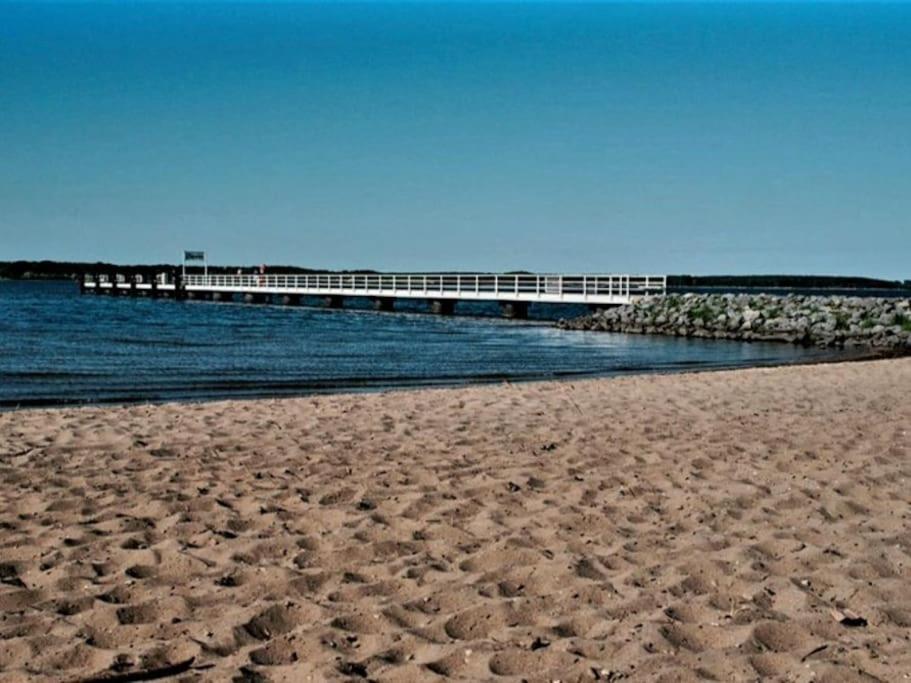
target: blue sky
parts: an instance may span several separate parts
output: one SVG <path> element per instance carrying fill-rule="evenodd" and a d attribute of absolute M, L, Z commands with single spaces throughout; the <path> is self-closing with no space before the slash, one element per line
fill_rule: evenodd
<path fill-rule="evenodd" d="M 0 259 L 45 258 L 139 262 L 174 261 L 184 248 L 209 250 L 213 262 L 286 263 L 331 268 L 622 271 L 686 273 L 830 273 L 911 279 L 911 4 L 519 3 L 506 4 L 148 3 L 1 4 L 0 13 Z"/>

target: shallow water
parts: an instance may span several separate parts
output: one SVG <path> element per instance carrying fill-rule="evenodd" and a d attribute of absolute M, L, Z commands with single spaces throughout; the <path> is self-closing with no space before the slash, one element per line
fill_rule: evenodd
<path fill-rule="evenodd" d="M 443 317 L 421 312 L 420 303 L 410 303 L 411 312 L 381 313 L 365 310 L 369 302 L 348 302 L 364 309 L 328 310 L 315 307 L 287 307 L 82 295 L 71 282 L 0 282 L 0 405 L 8 407 L 68 403 L 149 401 L 290 395 L 317 392 L 528 379 L 777 364 L 824 358 L 832 353 L 786 345 L 696 340 L 556 330 L 543 320 L 517 322 L 498 319 L 496 305 L 477 304 L 461 307 L 459 316 Z M 535 316 L 571 315 L 581 310 L 533 307 Z"/>

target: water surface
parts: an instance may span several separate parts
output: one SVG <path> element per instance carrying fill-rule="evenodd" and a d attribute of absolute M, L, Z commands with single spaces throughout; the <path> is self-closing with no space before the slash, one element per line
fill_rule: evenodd
<path fill-rule="evenodd" d="M 518 322 L 498 319 L 496 305 L 476 305 L 462 309 L 478 315 L 436 316 L 421 312 L 419 303 L 410 304 L 414 312 L 379 313 L 368 310 L 333 311 L 314 307 L 290 307 L 81 295 L 71 282 L 0 282 L 0 407 L 70 403 L 150 401 L 284 395 L 475 382 L 768 365 L 819 359 L 831 353 L 786 345 L 697 340 L 557 330 L 543 320 Z M 554 310 L 538 307 L 532 313 L 554 316 Z"/>

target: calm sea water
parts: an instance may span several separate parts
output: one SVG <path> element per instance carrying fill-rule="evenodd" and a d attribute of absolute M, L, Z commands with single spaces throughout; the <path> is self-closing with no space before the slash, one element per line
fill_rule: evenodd
<path fill-rule="evenodd" d="M 419 312 L 379 313 L 368 310 L 331 311 L 314 307 L 293 307 L 83 296 L 72 282 L 0 282 L 0 407 L 92 402 L 118 402 L 289 395 L 317 392 L 477 382 L 774 364 L 821 358 L 824 352 L 773 344 L 750 344 L 562 331 L 541 320 L 517 322 L 498 319 L 496 306 L 478 305 L 464 309 L 476 315 L 441 317 Z M 548 310 L 549 316 L 581 312 Z"/>

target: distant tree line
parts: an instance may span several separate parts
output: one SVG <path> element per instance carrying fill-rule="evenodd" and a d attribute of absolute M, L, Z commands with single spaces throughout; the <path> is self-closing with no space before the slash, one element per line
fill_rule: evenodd
<path fill-rule="evenodd" d="M 115 264 L 103 262 L 44 261 L 20 261 L 0 262 L 0 279 L 25 280 L 55 280 L 68 279 L 77 280 L 88 274 L 104 274 L 110 276 L 118 274 L 139 274 L 148 280 L 160 273 L 173 274 L 181 270 L 181 266 L 172 264 Z M 235 274 L 239 272 L 246 274 L 259 273 L 259 266 L 238 266 L 208 265 L 209 274 Z M 303 274 L 317 272 L 317 270 L 293 266 L 269 265 L 266 272 L 277 272 L 295 274 Z M 201 272 L 202 265 L 187 265 L 188 271 L 196 273 Z M 349 271 L 353 272 L 369 272 L 367 271 Z"/>
<path fill-rule="evenodd" d="M 667 277 L 668 288 L 678 289 L 697 288 L 744 288 L 759 289 L 763 288 L 800 289 L 878 289 L 898 290 L 911 288 L 911 280 L 887 280 L 863 277 L 796 275 L 730 275 L 708 276 L 675 275 Z"/>
<path fill-rule="evenodd" d="M 165 264 L 153 265 L 118 265 L 100 262 L 96 263 L 57 261 L 41 260 L 43 261 L 22 261 L 0 262 L 0 278 L 16 280 L 45 280 L 78 279 L 87 274 L 94 273 L 111 275 L 120 272 L 128 272 L 141 274 L 145 276 L 161 272 L 171 272 L 174 266 Z"/>
<path fill-rule="evenodd" d="M 911 289 L 911 280 L 898 281 L 862 277 L 779 275 L 724 275 L 714 276 L 670 275 L 667 280 L 669 289 L 682 290 L 694 288 L 743 289 L 779 288 L 784 289 L 874 289 L 897 290 Z M 140 274 L 147 280 L 162 272 L 173 274 L 179 271 L 182 266 L 171 264 L 143 264 L 131 265 L 100 262 L 36 261 L 20 261 L 0 261 L 0 279 L 26 280 L 79 279 L 88 274 L 104 274 L 110 276 L 118 274 Z M 207 270 L 212 274 L 258 273 L 259 266 L 238 266 L 210 265 Z M 277 273 L 303 274 L 326 271 L 287 265 L 267 265 L 267 272 Z M 344 270 L 333 272 L 348 273 L 375 273 L 371 270 Z M 201 266 L 193 264 L 192 272 L 200 272 Z M 526 271 L 512 271 L 518 273 Z"/>

